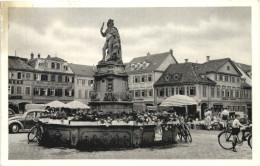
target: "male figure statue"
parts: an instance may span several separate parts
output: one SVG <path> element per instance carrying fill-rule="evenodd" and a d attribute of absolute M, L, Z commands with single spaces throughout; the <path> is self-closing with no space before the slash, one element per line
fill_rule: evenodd
<path fill-rule="evenodd" d="M 107 23 L 107 28 L 105 32 L 103 34 L 104 21 L 100 30 L 102 36 L 105 37 L 106 37 L 106 41 L 104 45 L 102 50 L 103 52 L 103 56 L 102 61 L 105 61 L 106 54 L 106 50 L 108 50 L 107 52 L 110 57 L 115 54 L 118 54 L 118 50 L 121 49 L 120 42 L 120 37 L 117 28 L 115 27 L 114 26 L 113 20 L 109 19 Z M 113 47 L 114 45 L 114 49 Z"/>

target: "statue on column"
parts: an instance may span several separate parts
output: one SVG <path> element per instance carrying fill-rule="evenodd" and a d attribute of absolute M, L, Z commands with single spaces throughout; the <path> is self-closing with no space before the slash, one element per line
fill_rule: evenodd
<path fill-rule="evenodd" d="M 115 20 L 109 19 L 107 23 L 107 28 L 105 32 L 103 32 L 104 25 L 104 21 L 100 31 L 102 36 L 105 37 L 106 37 L 106 41 L 102 49 L 103 57 L 101 62 L 98 63 L 103 63 L 106 61 L 113 61 L 119 64 L 122 64 L 122 56 L 120 36 L 118 31 L 116 27 L 115 28 L 113 20 L 114 21 Z"/>

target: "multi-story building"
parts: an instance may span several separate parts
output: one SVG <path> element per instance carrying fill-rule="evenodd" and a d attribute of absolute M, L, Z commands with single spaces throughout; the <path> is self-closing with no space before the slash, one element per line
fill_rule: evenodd
<path fill-rule="evenodd" d="M 192 63 L 187 62 L 182 64 L 174 64 L 170 65 L 156 83 L 155 86 L 156 92 L 156 103 L 158 104 L 162 101 L 169 96 L 177 94 L 187 95 L 195 99 L 199 103 L 196 109 L 199 113 L 199 117 L 203 119 L 205 108 L 213 108 L 217 112 L 221 110 L 221 108 L 226 107 L 230 109 L 231 111 L 244 112 L 248 113 L 247 105 L 246 100 L 251 101 L 251 90 L 244 90 L 244 79 L 241 79 L 242 74 L 230 58 L 213 60 L 209 60 L 209 56 L 207 62 L 202 64 Z"/>
<path fill-rule="evenodd" d="M 83 65 L 73 64 L 69 64 L 69 65 L 75 76 L 74 87 L 75 92 L 74 97 L 74 99 L 79 101 L 85 104 L 89 104 L 88 103 L 91 99 L 90 100 L 90 95 L 93 90 L 94 76 L 93 78 L 95 68 L 92 66 Z"/>
<path fill-rule="evenodd" d="M 17 107 L 14 106 L 13 108 L 16 113 L 18 113 L 18 109 L 19 109 L 23 110 L 26 103 L 32 103 L 32 97 L 33 79 L 33 75 L 34 69 L 28 65 L 27 64 L 27 59 L 14 56 L 9 56 L 8 59 L 8 70 L 9 68 L 8 75 L 9 82 L 8 87 L 8 92 L 9 104 L 13 105 L 17 105 Z"/>
<path fill-rule="evenodd" d="M 136 106 L 137 105 L 143 105 L 141 106 L 150 105 L 154 105 L 154 84 L 160 77 L 163 73 L 166 68 L 171 64 L 176 64 L 178 63 L 174 56 L 173 55 L 173 51 L 171 50 L 168 52 L 150 55 L 150 53 L 147 54 L 147 56 L 138 57 L 131 60 L 126 66 L 126 71 L 129 76 L 128 79 L 128 83 L 129 89 L 133 96 L 133 100 Z"/>
<path fill-rule="evenodd" d="M 33 84 L 33 94 L 32 99 L 33 103 L 39 103 L 44 104 L 54 100 L 58 100 L 63 102 L 66 103 L 74 100 L 74 75 L 67 62 L 61 58 L 48 56 L 47 58 L 41 58 L 39 53 L 38 57 L 34 58 L 33 52 L 31 55 L 31 59 L 28 61 L 28 65 L 32 67 L 34 69 Z"/>

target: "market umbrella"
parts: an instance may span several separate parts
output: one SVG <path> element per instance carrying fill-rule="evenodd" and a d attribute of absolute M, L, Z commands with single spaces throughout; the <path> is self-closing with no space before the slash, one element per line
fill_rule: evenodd
<path fill-rule="evenodd" d="M 80 102 L 76 100 L 72 101 L 66 104 L 65 107 L 73 109 L 87 109 L 91 108 L 87 105 Z"/>
<path fill-rule="evenodd" d="M 66 106 L 67 105 L 62 102 L 56 100 L 54 101 L 53 101 L 49 103 L 45 104 L 47 106 L 57 108 L 61 108 Z"/>
<path fill-rule="evenodd" d="M 191 105 L 196 105 L 199 103 L 196 100 L 188 96 L 184 95 L 173 95 L 175 96 L 171 96 L 165 99 L 160 105 L 161 106 L 167 106 L 165 107 L 170 106 L 168 107 L 174 106 L 178 106 L 176 107 Z"/>

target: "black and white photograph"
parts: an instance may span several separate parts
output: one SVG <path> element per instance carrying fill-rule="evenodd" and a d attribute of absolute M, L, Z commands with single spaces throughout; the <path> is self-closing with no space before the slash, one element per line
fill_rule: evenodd
<path fill-rule="evenodd" d="M 253 165 L 252 160 L 260 156 L 252 154 L 259 144 L 253 144 L 253 133 L 258 134 L 259 128 L 253 129 L 259 123 L 254 105 L 258 103 L 254 97 L 258 90 L 253 75 L 259 75 L 259 71 L 252 71 L 259 55 L 255 55 L 254 28 L 254 11 L 258 11 L 251 5 L 209 6 L 176 6 L 172 5 L 142 6 L 73 6 L 68 2 L 67 6 L 40 6 L 29 4 L 19 6 L 6 4 L 4 28 L 7 34 L 2 36 L 6 41 L 6 51 L 1 58 L 1 92 L 6 94 L 1 94 L 1 142 L 1 152 L 6 154 L 0 158 L 10 161 L 51 160 L 55 159 L 72 161 L 93 159 L 150 160 L 168 159 L 170 163 L 176 160 L 210 160 L 228 159 L 235 160 L 248 160 L 248 165 Z"/>

